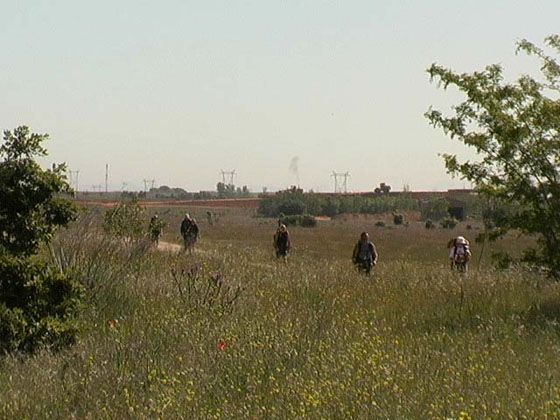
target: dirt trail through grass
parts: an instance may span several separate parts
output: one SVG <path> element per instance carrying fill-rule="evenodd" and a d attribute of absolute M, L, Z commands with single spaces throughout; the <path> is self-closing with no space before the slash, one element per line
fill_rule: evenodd
<path fill-rule="evenodd" d="M 178 252 L 182 251 L 183 247 L 181 245 L 169 242 L 163 241 L 159 241 L 158 246 L 158 250 L 170 252 Z"/>

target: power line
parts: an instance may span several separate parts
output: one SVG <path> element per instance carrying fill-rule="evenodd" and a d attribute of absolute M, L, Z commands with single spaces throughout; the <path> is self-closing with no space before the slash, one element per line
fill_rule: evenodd
<path fill-rule="evenodd" d="M 108 190 L 108 182 L 109 170 L 109 166 L 110 165 L 106 164 L 105 173 L 105 191 L 107 194 Z"/>
<path fill-rule="evenodd" d="M 226 185 L 234 185 L 234 178 L 236 175 L 236 170 L 228 171 L 221 170 L 222 180 L 223 184 Z M 226 183 L 226 176 L 229 177 L 229 183 Z"/>
<path fill-rule="evenodd" d="M 331 176 L 334 177 L 334 192 L 337 193 L 347 193 L 348 189 L 347 187 L 348 185 L 348 179 L 350 178 L 350 174 L 348 171 L 344 173 L 338 173 L 334 171 L 333 171 Z"/>
<path fill-rule="evenodd" d="M 74 185 L 74 188 L 77 193 L 79 190 L 79 174 L 80 170 L 74 170 L 76 171 L 69 170 L 70 177 L 70 181 L 71 185 Z M 75 174 L 75 178 L 74 176 Z"/>
<path fill-rule="evenodd" d="M 144 187 L 144 192 L 148 192 L 148 184 L 151 184 L 151 186 L 150 190 L 154 188 L 155 180 L 156 179 L 143 179 Z"/>

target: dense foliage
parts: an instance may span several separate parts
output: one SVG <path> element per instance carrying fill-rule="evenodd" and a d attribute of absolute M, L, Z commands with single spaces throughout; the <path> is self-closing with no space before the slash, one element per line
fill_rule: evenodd
<path fill-rule="evenodd" d="M 70 192 L 70 188 L 66 180 L 66 165 L 53 165 L 52 170 L 43 170 L 35 160 L 36 157 L 45 156 L 47 151 L 40 144 L 47 139 L 48 135 L 30 133 L 29 127 L 21 126 L 12 131 L 5 131 L 2 145 L 0 147 L 0 247 L 11 253 L 21 255 L 29 255 L 37 252 L 40 244 L 49 241 L 57 227 L 67 225 L 75 216 L 75 211 L 70 201 L 60 198 L 61 194 Z"/>
<path fill-rule="evenodd" d="M 247 198 L 251 195 L 249 190 L 247 186 L 243 186 L 242 188 L 238 187 L 237 188 L 232 184 L 225 184 L 220 181 L 217 185 L 217 198 L 223 199 L 226 198 Z"/>
<path fill-rule="evenodd" d="M 0 334 L 2 338 L 0 342 L 0 353 L 10 352 L 16 350 L 31 352 L 42 346 L 58 348 L 73 342 L 78 330 L 76 323 L 71 320 L 76 311 L 80 306 L 82 290 L 71 278 L 56 271 L 52 266 L 28 260 L 27 258 L 4 255 L 0 259 Z"/>
<path fill-rule="evenodd" d="M 560 277 L 560 191 L 560 64 L 556 58 L 548 55 L 544 50 L 525 40 L 518 43 L 518 50 L 538 57 L 541 62 L 542 81 L 525 74 L 513 83 L 505 81 L 501 65 L 491 65 L 479 72 L 460 74 L 434 63 L 428 70 L 431 79 L 437 81 L 445 90 L 451 85 L 467 96 L 462 103 L 453 107 L 453 116 L 446 116 L 437 110 L 430 110 L 426 115 L 432 125 L 440 128 L 453 138 L 476 150 L 480 160 L 462 162 L 454 155 L 444 155 L 446 166 L 450 173 L 459 175 L 475 184 L 481 194 L 506 202 L 515 210 L 501 218 L 498 228 L 503 233 L 511 229 L 539 235 L 539 248 L 529 255 L 531 260 L 548 268 L 553 275 Z M 556 54 L 560 54 L 560 34 L 546 38 L 546 43 Z"/>
<path fill-rule="evenodd" d="M 0 334 L 2 338 L 0 349 L 2 353 L 18 350 L 31 352 L 42 346 L 59 347 L 72 342 L 77 331 L 72 319 L 78 308 L 82 289 L 75 280 L 56 271 L 53 267 L 37 261 L 36 255 L 41 244 L 48 243 L 57 227 L 66 225 L 75 218 L 76 211 L 72 203 L 61 198 L 61 194 L 71 192 L 66 179 L 64 165 L 53 165 L 52 170 L 43 170 L 35 160 L 39 156 L 47 155 L 41 144 L 49 136 L 31 133 L 27 127 L 23 126 L 12 131 L 5 131 L 3 144 L 0 149 Z"/>
<path fill-rule="evenodd" d="M 327 216 L 331 217 L 336 215 L 354 213 L 375 214 L 398 210 L 416 210 L 418 206 L 417 201 L 408 195 L 404 194 L 398 195 L 385 195 L 365 197 L 356 195 L 340 196 L 327 196 L 319 194 L 309 193 L 305 193 L 299 190 L 289 190 L 280 192 L 261 201 L 258 212 L 265 217 L 277 217 L 281 215 L 298 215 L 308 213 L 317 216 Z"/>
<path fill-rule="evenodd" d="M 287 226 L 292 226 L 313 227 L 317 227 L 317 221 L 315 217 L 311 215 L 307 214 L 301 215 L 297 214 L 295 215 L 281 216 L 279 221 Z"/>
<path fill-rule="evenodd" d="M 445 217 L 449 216 L 449 201 L 444 197 L 436 197 L 428 201 L 421 206 L 421 213 L 422 219 L 439 220 Z"/>
<path fill-rule="evenodd" d="M 136 199 L 130 201 L 122 201 L 110 210 L 105 213 L 103 226 L 106 233 L 127 243 L 138 241 L 146 238 L 149 232 L 145 210 Z"/>

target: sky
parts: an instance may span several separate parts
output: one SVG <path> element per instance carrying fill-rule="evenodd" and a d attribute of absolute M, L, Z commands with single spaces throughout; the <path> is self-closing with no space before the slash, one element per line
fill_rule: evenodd
<path fill-rule="evenodd" d="M 542 45 L 545 36 L 560 32 L 560 1 L 556 0 L 368 0 L 198 0 L 95 0 L 0 0 L 0 129 L 9 130 L 25 124 L 35 132 L 50 133 L 49 155 L 42 163 L 66 162 L 71 170 L 79 172 L 79 190 L 89 190 L 104 183 L 106 163 L 109 167 L 109 190 L 143 190 L 143 179 L 154 179 L 156 186 L 182 187 L 190 191 L 214 190 L 222 171 L 236 170 L 235 184 L 256 191 L 282 189 L 297 183 L 306 190 L 333 191 L 333 172 L 349 172 L 348 191 L 368 191 L 385 181 L 397 191 L 408 185 L 413 191 L 468 187 L 465 181 L 448 176 L 439 153 L 455 153 L 464 158 L 474 158 L 473 152 L 430 126 L 423 115 L 431 106 L 445 111 L 462 99 L 458 92 L 444 91 L 431 83 L 425 69 L 435 62 L 461 72 L 480 70 L 489 64 L 501 63 L 510 78 L 539 69 L 534 59 L 515 55 L 515 42 L 525 38 Z"/>

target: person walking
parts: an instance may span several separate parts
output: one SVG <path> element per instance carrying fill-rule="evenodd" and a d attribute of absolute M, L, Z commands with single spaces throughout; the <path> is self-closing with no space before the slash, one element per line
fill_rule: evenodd
<path fill-rule="evenodd" d="M 153 242 L 157 248 L 159 241 L 159 240 L 163 233 L 163 227 L 164 223 L 163 222 L 159 220 L 159 217 L 157 213 L 152 216 L 152 217 L 150 221 L 149 228 L 150 240 L 151 238 L 152 244 Z"/>
<path fill-rule="evenodd" d="M 359 240 L 354 247 L 352 257 L 353 262 L 359 271 L 365 272 L 365 274 L 370 275 L 373 268 L 378 262 L 378 253 L 376 247 L 372 241 L 370 241 L 369 234 L 366 232 L 362 232 Z"/>
<path fill-rule="evenodd" d="M 469 241 L 462 236 L 459 236 L 451 242 L 449 257 L 450 261 L 451 269 L 457 269 L 458 272 L 463 273 L 467 273 L 468 269 L 468 263 L 472 254 L 470 248 Z"/>
<path fill-rule="evenodd" d="M 195 245 L 199 238 L 200 234 L 200 230 L 197 223 L 195 219 L 191 217 L 189 213 L 186 213 L 183 222 L 182 220 L 180 231 L 183 238 L 185 251 L 192 251 Z"/>
<path fill-rule="evenodd" d="M 280 225 L 276 232 L 274 236 L 273 243 L 276 253 L 276 258 L 283 258 L 285 262 L 288 256 L 291 249 L 291 240 L 290 235 L 285 224 L 280 224 Z"/>

